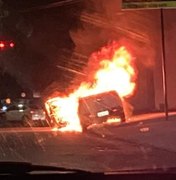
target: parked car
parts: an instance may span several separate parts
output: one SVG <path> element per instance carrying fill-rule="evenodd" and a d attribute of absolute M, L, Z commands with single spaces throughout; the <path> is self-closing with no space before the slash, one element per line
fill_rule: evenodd
<path fill-rule="evenodd" d="M 41 124 L 41 121 L 46 121 L 46 113 L 44 109 L 43 108 L 36 105 L 32 105 L 28 106 L 23 104 L 11 104 L 4 113 L 4 118 L 6 122 L 22 122 L 25 126 L 28 125 L 32 125 L 40 121 Z"/>
<path fill-rule="evenodd" d="M 78 115 L 79 115 L 81 126 L 82 124 L 83 131 L 86 131 L 88 126 L 92 125 L 93 124 L 98 124 L 106 121 L 111 118 L 120 118 L 122 123 L 124 120 L 125 122 L 125 117 L 121 99 L 120 98 L 116 91 L 108 91 L 110 92 L 106 92 L 98 94 L 85 97 L 79 99 Z"/>
<path fill-rule="evenodd" d="M 30 105 L 29 107 L 30 111 L 25 114 L 28 118 L 34 120 L 32 121 L 39 120 L 46 120 L 46 114 L 45 110 L 41 107 L 36 105 Z"/>

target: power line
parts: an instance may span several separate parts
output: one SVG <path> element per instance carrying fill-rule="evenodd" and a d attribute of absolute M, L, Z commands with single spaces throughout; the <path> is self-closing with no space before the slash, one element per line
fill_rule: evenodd
<path fill-rule="evenodd" d="M 26 12 L 29 12 L 37 10 L 41 10 L 53 8 L 64 6 L 69 5 L 75 4 L 80 2 L 84 0 L 61 0 L 63 1 L 51 3 L 46 5 L 42 5 L 40 6 L 30 8 L 18 11 L 24 13 Z"/>

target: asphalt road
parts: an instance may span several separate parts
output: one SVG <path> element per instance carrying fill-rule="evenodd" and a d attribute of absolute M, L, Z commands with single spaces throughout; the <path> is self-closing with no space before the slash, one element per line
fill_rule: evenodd
<path fill-rule="evenodd" d="M 176 143 L 175 139 L 176 129 L 176 118 L 172 117 L 168 122 L 162 119 L 157 119 L 145 121 L 141 121 L 139 120 L 132 123 L 125 124 L 120 126 L 116 124 L 110 125 L 103 125 L 92 127 L 88 133 L 60 132 L 53 132 L 49 127 L 37 128 L 0 128 L 0 161 L 28 161 L 37 164 L 60 166 L 71 168 L 75 168 L 93 171 L 114 171 L 120 169 L 137 169 L 163 167 L 176 167 Z"/>

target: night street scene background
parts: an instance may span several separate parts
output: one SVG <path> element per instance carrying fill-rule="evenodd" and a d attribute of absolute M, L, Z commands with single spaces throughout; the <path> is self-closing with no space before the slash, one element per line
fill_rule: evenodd
<path fill-rule="evenodd" d="M 175 35 L 176 27 L 176 12 L 175 8 L 162 9 L 163 17 L 161 15 L 161 9 L 122 9 L 121 1 L 114 0 L 11 0 L 0 0 L 0 113 L 0 161 L 25 161 L 37 164 L 76 168 L 91 171 L 108 171 L 136 169 L 176 167 L 176 145 L 174 137 L 176 130 L 174 125 L 176 114 L 176 80 L 175 71 L 176 63 L 175 59 L 176 53 L 175 49 L 176 39 Z M 118 91 L 115 97 L 120 99 L 118 108 L 113 106 L 113 99 L 103 103 L 100 95 L 105 88 L 110 98 L 110 90 Z M 93 103 L 91 108 L 95 111 L 100 107 L 101 111 L 97 111 L 93 115 L 83 106 L 86 113 L 80 114 L 81 97 L 83 102 Z M 163 41 L 164 43 L 164 55 L 166 75 L 166 87 L 164 87 L 163 74 Z M 168 119 L 165 118 L 166 104 L 164 97 L 167 88 Z M 93 119 L 106 120 L 102 122 L 89 122 Z M 88 124 L 80 122 L 82 117 L 86 118 Z M 20 114 L 20 118 L 13 119 Z M 116 117 L 117 113 L 122 114 Z M 163 27 L 161 31 L 163 21 Z"/>

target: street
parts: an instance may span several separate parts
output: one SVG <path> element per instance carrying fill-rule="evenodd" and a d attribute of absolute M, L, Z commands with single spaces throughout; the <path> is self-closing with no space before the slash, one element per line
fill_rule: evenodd
<path fill-rule="evenodd" d="M 137 122 L 121 125 L 100 125 L 96 127 L 92 127 L 87 133 L 67 132 L 52 131 L 50 127 L 26 128 L 0 128 L 0 140 L 1 144 L 0 149 L 0 157 L 1 161 L 28 161 L 37 164 L 60 166 L 70 168 L 75 168 L 93 171 L 114 171 L 120 169 L 137 169 L 161 167 L 172 167 L 176 166 L 176 142 L 174 138 L 176 131 L 176 125 L 175 127 L 176 119 L 174 115 L 167 121 L 160 118 L 146 121 L 135 121 Z"/>

